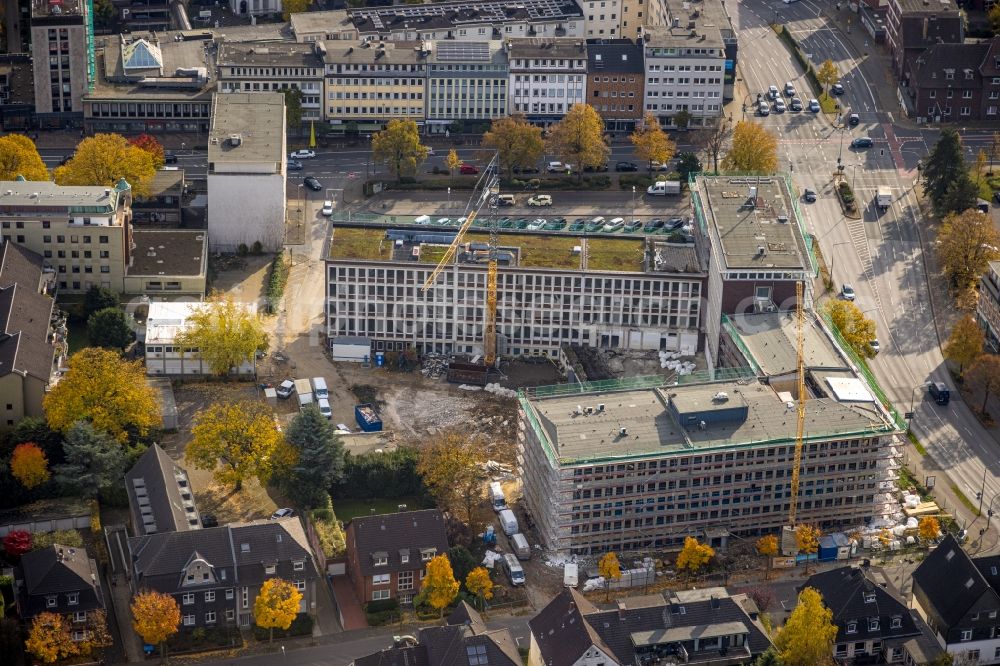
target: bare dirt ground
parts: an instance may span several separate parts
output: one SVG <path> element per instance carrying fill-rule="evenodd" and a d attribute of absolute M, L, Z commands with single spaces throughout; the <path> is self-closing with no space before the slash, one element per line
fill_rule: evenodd
<path fill-rule="evenodd" d="M 269 267 L 274 255 L 267 254 L 258 256 L 235 257 L 227 256 L 225 261 L 212 260 L 214 275 L 209 286 L 209 290 L 215 290 L 232 295 L 235 300 L 242 302 L 255 302 L 259 304 L 264 296 Z"/>

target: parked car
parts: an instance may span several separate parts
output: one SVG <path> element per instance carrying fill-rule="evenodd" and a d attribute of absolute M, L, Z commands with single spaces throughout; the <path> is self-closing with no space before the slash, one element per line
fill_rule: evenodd
<path fill-rule="evenodd" d="M 511 171 L 515 174 L 536 174 L 540 172 L 539 168 L 535 166 L 526 166 L 522 167 L 514 167 Z"/>
<path fill-rule="evenodd" d="M 995 203 L 1000 204 L 1000 190 L 997 191 L 993 193 L 993 200 Z"/>
<path fill-rule="evenodd" d="M 848 126 L 857 126 L 860 122 L 860 118 L 859 114 L 855 113 L 851 113 L 848 118 Z"/>
<path fill-rule="evenodd" d="M 787 108 L 784 101 L 780 98 L 774 101 L 774 108 L 775 112 L 780 113 L 784 113 Z"/>
<path fill-rule="evenodd" d="M 497 204 L 501 206 L 511 206 L 516 204 L 516 197 L 512 194 L 499 194 L 497 197 Z"/>
<path fill-rule="evenodd" d="M 288 379 L 281 382 L 281 383 L 276 389 L 277 398 L 288 399 L 294 391 L 294 381 Z"/>
<path fill-rule="evenodd" d="M 821 109 L 820 105 L 817 99 L 814 98 L 809 100 L 808 107 L 809 112 L 818 113 L 822 110 Z"/>
<path fill-rule="evenodd" d="M 176 154 L 172 152 L 165 152 L 164 156 L 164 160 L 166 164 L 174 164 L 178 162 L 178 158 Z"/>
<path fill-rule="evenodd" d="M 560 173 L 568 170 L 566 165 L 558 161 L 548 162 L 546 169 L 549 173 Z"/>
<path fill-rule="evenodd" d="M 626 223 L 624 227 L 623 231 L 627 233 L 631 233 L 639 230 L 642 226 L 641 220 L 635 219 L 631 221 Z"/>
<path fill-rule="evenodd" d="M 287 165 L 287 169 L 291 171 L 294 170 L 301 170 L 304 168 L 302 162 L 295 160 L 288 160 Z"/>
<path fill-rule="evenodd" d="M 851 148 L 870 148 L 873 144 L 873 140 L 869 137 L 860 137 L 853 139 L 850 145 Z"/>
<path fill-rule="evenodd" d="M 536 195 L 529 198 L 527 202 L 527 206 L 552 206 L 552 199 L 551 195 Z"/>
<path fill-rule="evenodd" d="M 758 107 L 758 111 L 757 111 L 760 116 L 768 116 L 770 113 L 770 109 L 769 105 L 765 100 L 760 100 Z"/>
<path fill-rule="evenodd" d="M 653 171 L 665 172 L 669 170 L 669 164 L 660 162 L 655 160 L 650 162 L 650 170 Z"/>
<path fill-rule="evenodd" d="M 784 89 L 784 95 L 790 98 L 796 96 L 796 91 L 794 86 L 792 82 L 786 82 Z"/>
<path fill-rule="evenodd" d="M 817 193 L 810 189 L 805 189 L 803 195 L 804 200 L 807 202 L 812 203 L 816 202 L 817 198 Z"/>
<path fill-rule="evenodd" d="M 624 161 L 618 161 L 615 166 L 615 171 L 620 172 L 634 172 L 638 171 L 638 165 L 632 162 Z"/>
<path fill-rule="evenodd" d="M 270 519 L 274 520 L 282 518 L 294 516 L 294 510 L 291 508 L 279 508 L 271 515 Z"/>
<path fill-rule="evenodd" d="M 844 95 L 844 86 L 839 82 L 831 85 L 830 93 L 834 95 Z"/>
<path fill-rule="evenodd" d="M 643 228 L 644 233 L 654 233 L 659 230 L 663 228 L 665 221 L 659 218 L 655 218 L 648 221 Z"/>
<path fill-rule="evenodd" d="M 790 103 L 789 108 L 792 112 L 800 112 L 804 109 L 801 100 L 797 97 L 793 97 Z"/>
<path fill-rule="evenodd" d="M 589 166 L 584 167 L 584 172 L 590 173 L 599 172 L 608 172 L 608 165 L 605 163 L 596 166 L 592 166 L 588 165 Z"/>
<path fill-rule="evenodd" d="M 768 89 L 768 97 L 773 100 L 778 99 L 779 95 L 779 90 L 777 86 L 771 85 Z"/>
<path fill-rule="evenodd" d="M 877 355 L 880 351 L 880 342 L 876 339 L 874 339 L 869 342 L 869 345 L 875 355 Z"/>
<path fill-rule="evenodd" d="M 291 153 L 290 156 L 291 159 L 310 159 L 316 157 L 315 151 L 308 149 L 301 149 Z"/>
<path fill-rule="evenodd" d="M 316 191 L 321 191 L 323 188 L 322 184 L 314 177 L 309 176 L 304 179 L 304 185 L 311 190 Z"/>
<path fill-rule="evenodd" d="M 328 419 L 332 419 L 332 410 L 328 398 L 318 398 L 317 403 L 321 415 Z"/>
<path fill-rule="evenodd" d="M 460 174 L 467 175 L 474 175 L 479 173 L 479 169 L 473 165 L 463 163 L 460 166 Z"/>
<path fill-rule="evenodd" d="M 667 220 L 664 226 L 665 231 L 674 231 L 679 229 L 683 227 L 686 222 L 685 218 L 675 217 Z"/>
<path fill-rule="evenodd" d="M 323 206 L 321 212 L 322 215 L 327 216 L 331 216 L 333 213 L 333 203 L 330 199 L 323 202 Z"/>
<path fill-rule="evenodd" d="M 843 283 L 841 290 L 841 297 L 846 300 L 850 301 L 854 301 L 856 297 L 855 291 L 852 286 L 848 283 Z"/>

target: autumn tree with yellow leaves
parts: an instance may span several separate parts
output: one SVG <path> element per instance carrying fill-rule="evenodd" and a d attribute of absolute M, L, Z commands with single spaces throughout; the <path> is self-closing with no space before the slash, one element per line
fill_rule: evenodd
<path fill-rule="evenodd" d="M 786 623 L 779 631 L 774 641 L 782 664 L 786 666 L 822 666 L 832 663 L 832 646 L 837 634 L 837 627 L 833 622 L 833 612 L 824 605 L 822 597 L 818 591 L 808 586 L 799 595 L 797 604 Z"/>
<path fill-rule="evenodd" d="M 870 342 L 876 339 L 876 326 L 874 321 L 866 317 L 858 307 L 851 301 L 840 299 L 835 299 L 827 302 L 826 307 L 833 325 L 851 348 L 860 356 L 866 358 L 872 358 L 875 354 Z"/>
<path fill-rule="evenodd" d="M 501 168 L 510 179 L 515 169 L 521 169 L 535 165 L 544 154 L 545 146 L 541 128 L 526 121 L 523 115 L 517 113 L 493 120 L 490 128 L 483 136 L 482 145 L 497 151 Z"/>
<path fill-rule="evenodd" d="M 649 167 L 653 161 L 665 164 L 670 161 L 676 152 L 676 143 L 663 131 L 657 118 L 652 112 L 646 112 L 642 122 L 629 137 L 635 149 L 636 158 L 646 162 Z"/>
<path fill-rule="evenodd" d="M 178 631 L 181 618 L 180 610 L 176 601 L 172 596 L 154 591 L 144 591 L 134 596 L 131 605 L 131 611 L 133 618 L 133 627 L 136 632 L 147 644 L 160 646 L 162 656 L 164 652 L 164 645 L 167 639 Z"/>
<path fill-rule="evenodd" d="M 420 593 L 430 606 L 438 610 L 441 617 L 445 608 L 449 606 L 458 595 L 460 586 L 455 579 L 450 562 L 446 554 L 440 554 L 431 559 L 426 565 L 426 575 L 422 583 Z"/>
<path fill-rule="evenodd" d="M 28 652 L 42 663 L 50 664 L 77 654 L 77 646 L 72 639 L 70 624 L 63 615 L 49 612 L 42 612 L 33 619 L 25 645 Z"/>
<path fill-rule="evenodd" d="M 298 614 L 302 598 L 302 594 L 293 583 L 277 578 L 271 578 L 264 582 L 254 602 L 254 614 L 255 622 L 258 626 L 269 630 L 269 641 L 273 641 L 273 632 L 275 628 L 287 630 Z"/>
<path fill-rule="evenodd" d="M 558 156 L 565 164 L 571 164 L 580 179 L 586 167 L 598 167 L 607 161 L 610 150 L 604 138 L 604 123 L 597 111 L 589 104 L 578 103 L 573 105 L 562 119 L 550 127 L 546 143 L 548 152 Z"/>
<path fill-rule="evenodd" d="M 933 516 L 926 516 L 921 518 L 918 524 L 918 532 L 920 539 L 926 542 L 931 542 L 937 539 L 941 532 L 940 528 L 940 524 L 937 518 Z"/>
<path fill-rule="evenodd" d="M 234 402 L 217 402 L 201 410 L 195 415 L 191 441 L 186 448 L 186 457 L 196 468 L 214 471 L 214 479 L 221 484 L 232 484 L 236 492 L 240 491 L 245 480 L 255 478 L 264 485 L 273 473 L 276 462 L 282 458 L 282 452 L 278 449 L 286 446 L 276 426 L 272 411 L 265 403 L 258 401 L 239 401 Z"/>
<path fill-rule="evenodd" d="M 208 363 L 213 373 L 218 376 L 225 376 L 242 365 L 253 361 L 257 352 L 267 350 L 268 340 L 260 316 L 241 303 L 235 302 L 231 296 L 216 293 L 189 315 L 185 328 L 176 338 L 176 344 L 185 349 L 197 349 L 202 360 Z"/>
<path fill-rule="evenodd" d="M 944 219 L 938 232 L 936 248 L 942 271 L 960 306 L 970 310 L 975 305 L 976 287 L 980 278 L 986 271 L 990 262 L 1000 257 L 1000 234 L 994 226 L 991 217 L 972 208 L 963 212 L 948 214 Z"/>
<path fill-rule="evenodd" d="M 440 507 L 448 511 L 467 524 L 474 525 L 477 521 L 477 510 L 482 498 L 482 482 L 486 476 L 479 465 L 481 449 L 476 440 L 470 437 L 467 432 L 457 429 L 449 429 L 436 435 L 420 447 L 420 455 L 417 465 L 417 472 Z"/>
<path fill-rule="evenodd" d="M 985 340 L 982 330 L 975 320 L 971 315 L 967 314 L 956 323 L 943 350 L 945 358 L 959 365 L 959 375 L 965 368 L 973 363 L 983 351 Z"/>
<path fill-rule="evenodd" d="M 778 538 L 774 535 L 765 535 L 756 540 L 755 547 L 758 553 L 762 556 L 766 558 L 767 566 L 766 579 L 769 575 L 772 564 L 772 558 L 778 554 L 779 550 Z"/>
<path fill-rule="evenodd" d="M 622 574 L 620 564 L 615 552 L 608 552 L 599 560 L 598 567 L 598 574 L 605 579 L 606 599 L 610 597 L 611 581 L 620 579 Z"/>
<path fill-rule="evenodd" d="M 815 554 L 818 550 L 819 544 L 819 540 L 822 534 L 821 530 L 814 526 L 806 524 L 800 524 L 795 529 L 795 537 L 797 550 L 807 556 L 806 561 L 806 573 L 808 573 L 809 565 L 809 555 Z"/>
<path fill-rule="evenodd" d="M 831 60 L 827 58 L 820 66 L 816 72 L 816 78 L 823 88 L 823 94 L 828 97 L 830 87 L 840 79 L 840 74 L 835 63 Z"/>
<path fill-rule="evenodd" d="M 116 351 L 97 348 L 85 348 L 70 357 L 67 371 L 60 381 L 45 396 L 43 403 L 49 427 L 65 434 L 77 421 L 87 421 L 97 430 L 105 432 L 122 444 L 127 443 L 131 433 L 141 436 L 160 424 L 160 409 L 153 389 L 147 384 L 145 370 L 141 363 L 123 360 Z"/>
<path fill-rule="evenodd" d="M 130 185 L 135 196 L 147 196 L 150 192 L 150 185 L 156 172 L 154 156 L 140 147 L 129 143 L 124 137 L 116 134 L 96 134 L 95 136 L 86 138 L 79 143 L 72 158 L 53 172 L 55 182 L 62 185 L 96 186 L 113 187 L 123 177 Z"/>
<path fill-rule="evenodd" d="M 686 537 L 681 551 L 676 558 L 676 566 L 678 570 L 686 572 L 690 574 L 696 574 L 710 562 L 715 553 L 714 549 L 706 544 L 701 544 L 695 537 Z"/>
<path fill-rule="evenodd" d="M 748 172 L 773 173 L 777 168 L 777 136 L 755 121 L 739 121 L 733 131 L 731 148 L 722 160 L 722 170 L 732 172 Z"/>
<path fill-rule="evenodd" d="M 37 444 L 29 442 L 17 445 L 14 450 L 10 462 L 10 472 L 26 489 L 31 489 L 41 485 L 48 481 L 51 477 L 47 458 L 44 452 Z"/>
<path fill-rule="evenodd" d="M 19 176 L 29 181 L 49 181 L 49 173 L 33 141 L 24 135 L 18 134 L 8 134 L 0 138 L 0 180 L 13 181 Z"/>
<path fill-rule="evenodd" d="M 493 597 L 493 583 L 490 577 L 489 571 L 483 567 L 475 567 L 467 576 L 465 580 L 465 586 L 469 593 L 473 594 L 479 601 L 480 610 L 482 610 L 485 602 Z"/>
<path fill-rule="evenodd" d="M 372 140 L 373 157 L 376 161 L 385 163 L 392 172 L 400 179 L 405 176 L 414 175 L 418 165 L 427 158 L 429 151 L 427 147 L 421 144 L 418 128 L 414 121 L 393 119 L 389 121 L 385 129 L 373 135 Z"/>

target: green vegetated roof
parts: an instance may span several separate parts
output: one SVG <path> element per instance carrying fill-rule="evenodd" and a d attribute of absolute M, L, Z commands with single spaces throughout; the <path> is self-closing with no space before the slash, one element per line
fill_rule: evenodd
<path fill-rule="evenodd" d="M 332 259 L 387 260 L 391 258 L 393 244 L 391 240 L 386 238 L 384 229 L 373 229 L 334 227 L 328 256 Z"/>
<path fill-rule="evenodd" d="M 642 270 L 643 260 L 643 245 L 641 240 L 625 239 L 602 239 L 588 239 L 588 269 L 593 270 L 626 271 L 637 272 Z"/>

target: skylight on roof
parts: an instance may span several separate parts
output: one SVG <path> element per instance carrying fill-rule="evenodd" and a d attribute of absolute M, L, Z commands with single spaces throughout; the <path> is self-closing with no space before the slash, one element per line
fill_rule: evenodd
<path fill-rule="evenodd" d="M 143 39 L 139 39 L 125 46 L 122 51 L 122 59 L 124 70 L 139 69 L 158 69 L 162 67 L 162 55 L 159 47 Z"/>

